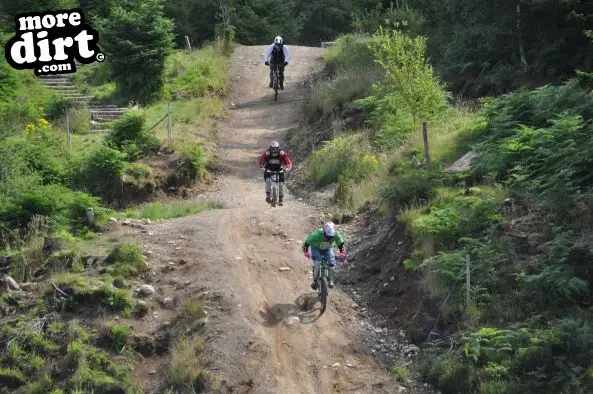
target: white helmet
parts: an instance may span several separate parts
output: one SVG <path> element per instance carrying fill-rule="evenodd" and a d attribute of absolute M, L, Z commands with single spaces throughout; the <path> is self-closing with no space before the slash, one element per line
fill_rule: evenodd
<path fill-rule="evenodd" d="M 323 225 L 323 230 L 324 234 L 327 238 L 331 238 L 335 236 L 336 234 L 335 224 L 332 222 L 328 222 Z"/>
<path fill-rule="evenodd" d="M 282 37 L 278 36 L 274 38 L 274 44 L 278 46 L 283 44 L 283 40 Z"/>

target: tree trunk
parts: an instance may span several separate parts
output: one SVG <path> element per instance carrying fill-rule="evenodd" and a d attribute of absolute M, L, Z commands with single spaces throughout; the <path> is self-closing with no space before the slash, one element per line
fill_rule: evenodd
<path fill-rule="evenodd" d="M 528 67 L 527 61 L 525 56 L 522 36 L 521 29 L 521 6 L 519 2 L 516 7 L 516 26 L 518 41 L 518 47 L 520 58 L 521 63 L 525 71 L 527 71 Z"/>

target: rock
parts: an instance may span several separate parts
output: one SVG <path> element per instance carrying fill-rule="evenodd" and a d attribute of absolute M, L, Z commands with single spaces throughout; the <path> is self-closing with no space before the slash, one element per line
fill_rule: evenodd
<path fill-rule="evenodd" d="M 154 234 L 154 232 L 148 232 L 147 235 L 149 236 L 153 236 Z"/>
<path fill-rule="evenodd" d="M 402 330 L 400 330 L 398 334 L 400 336 L 398 337 L 405 338 L 406 335 L 404 331 Z"/>
<path fill-rule="evenodd" d="M 152 375 L 153 375 L 157 373 L 157 371 L 156 370 L 152 370 L 148 373 Z"/>
<path fill-rule="evenodd" d="M 180 259 L 177 263 L 180 265 L 184 265 L 188 264 L 187 260 L 183 259 Z"/>
<path fill-rule="evenodd" d="M 396 278 L 392 276 L 391 278 L 390 276 L 390 281 L 394 281 L 395 279 Z"/>
<path fill-rule="evenodd" d="M 284 271 L 289 271 L 292 269 L 289 267 L 281 267 L 280 266 L 279 271 L 283 272 Z"/>
<path fill-rule="evenodd" d="M 374 333 L 381 333 L 384 331 L 380 328 L 376 328 L 374 331 L 376 332 Z"/>
<path fill-rule="evenodd" d="M 118 220 L 114 217 L 110 217 L 109 220 L 111 222 L 118 222 Z"/>
<path fill-rule="evenodd" d="M 339 366 L 342 365 L 338 362 L 337 362 L 333 364 L 332 367 L 333 368 L 341 367 Z"/>
<path fill-rule="evenodd" d="M 409 345 L 404 348 L 404 352 L 405 354 L 410 353 L 418 353 L 420 350 L 421 349 L 417 346 L 413 345 Z"/>
<path fill-rule="evenodd" d="M 128 226 L 132 224 L 132 223 L 130 219 L 125 219 L 122 223 L 121 221 L 121 225 L 124 226 Z"/>
<path fill-rule="evenodd" d="M 234 260 L 240 261 L 238 260 L 242 260 L 242 257 L 238 256 L 234 258 L 236 259 Z"/>
<path fill-rule="evenodd" d="M 151 220 L 149 219 L 144 219 L 143 222 L 145 225 L 148 224 L 152 224 Z"/>
<path fill-rule="evenodd" d="M 387 287 L 388 285 L 388 283 L 384 283 L 383 286 L 383 287 Z"/>
<path fill-rule="evenodd" d="M 146 295 L 152 295 L 155 291 L 154 287 L 150 285 L 146 284 L 144 284 L 140 286 L 139 291 L 141 294 Z"/>
<path fill-rule="evenodd" d="M 9 290 L 21 290 L 21 289 L 17 282 L 11 277 L 7 275 L 4 275 L 4 280 Z"/>
<path fill-rule="evenodd" d="M 173 309 L 174 307 L 174 302 L 173 298 L 169 297 L 167 297 L 163 300 L 162 304 L 164 308 L 169 309 Z"/>

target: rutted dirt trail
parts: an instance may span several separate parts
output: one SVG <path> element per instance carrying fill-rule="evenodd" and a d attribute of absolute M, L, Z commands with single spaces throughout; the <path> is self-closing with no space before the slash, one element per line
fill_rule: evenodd
<path fill-rule="evenodd" d="M 212 369 L 217 369 L 231 393 L 366 393 L 371 392 L 398 393 L 400 387 L 393 375 L 376 364 L 365 349 L 358 345 L 361 323 L 353 317 L 352 300 L 337 287 L 330 292 L 328 311 L 320 318 L 318 309 L 306 311 L 301 306 L 315 294 L 310 290 L 310 263 L 303 258 L 300 247 L 306 234 L 319 224 L 317 213 L 302 202 L 294 200 L 286 190 L 284 207 L 271 208 L 265 201 L 263 177 L 257 166 L 258 156 L 272 139 L 283 140 L 283 133 L 299 123 L 300 100 L 251 105 L 230 111 L 229 124 L 220 132 L 221 158 L 228 170 L 207 197 L 224 200 L 228 208 L 151 225 L 149 234 L 138 234 L 144 247 L 151 250 L 152 263 L 156 265 L 183 258 L 187 264 L 161 276 L 157 286 L 164 296 L 177 296 L 181 301 L 198 297 L 206 306 L 209 318 L 205 330 L 206 345 L 212 357 Z M 268 88 L 268 70 L 262 63 L 262 47 L 237 47 L 232 60 L 233 102 L 238 103 L 272 100 L 272 90 Z M 304 95 L 302 80 L 316 67 L 320 67 L 321 48 L 291 47 L 295 59 L 285 70 L 285 91 L 280 92 L 279 99 Z M 168 311 L 162 311 L 153 324 L 167 318 Z M 161 370 L 162 366 L 152 364 L 141 368 Z M 279 271 L 280 267 L 290 267 L 289 271 Z M 178 285 L 186 281 L 187 287 Z"/>

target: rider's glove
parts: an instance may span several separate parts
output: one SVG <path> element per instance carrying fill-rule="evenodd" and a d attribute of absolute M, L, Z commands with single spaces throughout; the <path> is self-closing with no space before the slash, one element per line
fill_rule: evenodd
<path fill-rule="evenodd" d="M 338 259 L 338 260 L 342 261 L 345 260 L 346 256 L 347 255 L 343 252 L 340 252 L 337 257 Z"/>
<path fill-rule="evenodd" d="M 288 64 L 288 62 L 284 62 L 284 66 L 287 66 Z"/>
<path fill-rule="evenodd" d="M 304 253 L 304 256 L 309 259 L 309 257 L 310 259 L 312 255 L 311 253 L 307 251 L 307 252 Z"/>
<path fill-rule="evenodd" d="M 265 65 L 268 66 L 269 65 L 269 61 L 265 61 Z"/>

